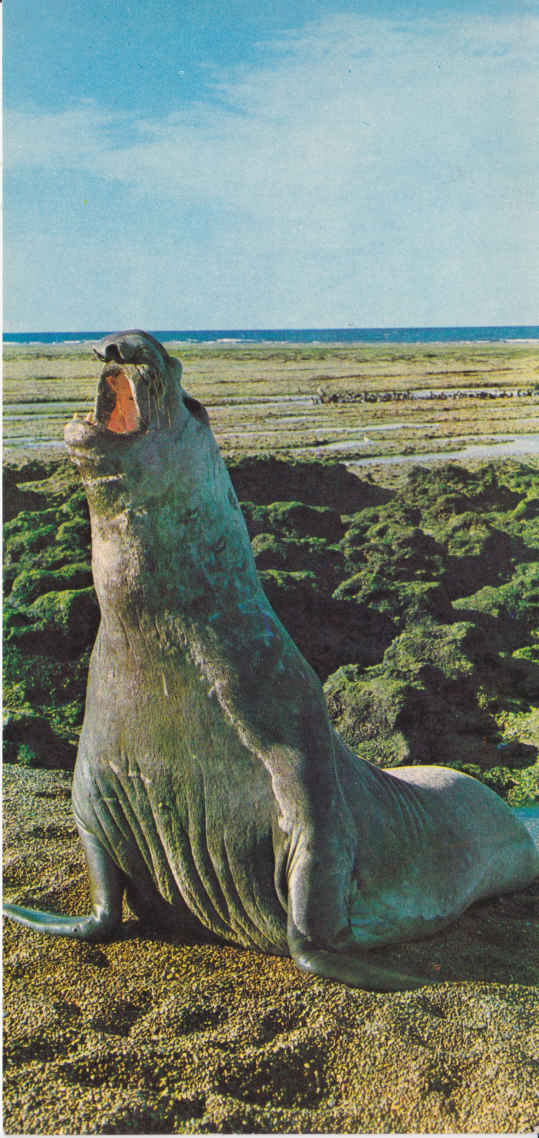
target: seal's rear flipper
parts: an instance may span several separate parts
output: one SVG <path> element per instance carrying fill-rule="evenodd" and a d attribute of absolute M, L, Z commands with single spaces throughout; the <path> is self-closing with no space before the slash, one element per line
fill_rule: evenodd
<path fill-rule="evenodd" d="M 374 991 L 395 991 L 412 989 L 437 983 L 435 979 L 411 975 L 379 964 L 370 957 L 369 953 L 343 953 L 326 949 L 319 949 L 297 932 L 289 929 L 288 938 L 291 957 L 301 970 L 351 986 Z"/>
<path fill-rule="evenodd" d="M 37 932 L 89 941 L 97 941 L 109 939 L 121 926 L 122 916 L 122 900 L 125 884 L 122 873 L 97 838 L 79 825 L 79 834 L 86 858 L 92 906 L 92 914 L 79 916 L 68 916 L 31 909 L 5 902 L 3 908 L 4 915 Z"/>

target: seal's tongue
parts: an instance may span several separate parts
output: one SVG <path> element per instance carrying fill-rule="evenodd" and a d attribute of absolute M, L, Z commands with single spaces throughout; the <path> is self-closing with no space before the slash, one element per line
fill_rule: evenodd
<path fill-rule="evenodd" d="M 109 431 L 122 435 L 130 434 L 139 430 L 141 426 L 141 417 L 135 393 L 134 385 L 125 370 L 119 367 L 108 368 L 103 371 L 98 390 L 96 405 L 96 420 Z"/>

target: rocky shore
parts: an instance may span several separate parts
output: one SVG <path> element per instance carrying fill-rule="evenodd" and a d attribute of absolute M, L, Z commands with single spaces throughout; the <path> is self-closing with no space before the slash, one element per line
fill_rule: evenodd
<path fill-rule="evenodd" d="M 381 994 L 355 990 L 298 973 L 291 961 L 224 946 L 161 941 L 131 920 L 123 938 L 103 946 L 45 938 L 6 921 L 4 957 L 4 1129 L 7 1134 L 254 1133 L 527 1132 L 535 1125 L 533 1056 L 537 1054 L 537 1002 L 533 987 L 538 946 L 533 923 L 534 889 L 476 906 L 445 933 L 421 942 L 379 952 L 387 960 L 431 976 L 439 982 L 412 992 Z M 89 902 L 85 875 L 70 808 L 70 773 L 5 765 L 5 893 L 17 901 L 70 912 L 85 911 Z"/>

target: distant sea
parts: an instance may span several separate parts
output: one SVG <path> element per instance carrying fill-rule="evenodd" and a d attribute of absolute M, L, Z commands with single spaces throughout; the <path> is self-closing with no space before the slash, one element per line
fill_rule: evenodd
<path fill-rule="evenodd" d="M 458 327 L 334 328 L 299 329 L 183 330 L 151 330 L 151 334 L 162 342 L 179 342 L 187 344 L 228 344 L 232 345 L 282 343 L 326 344 L 381 343 L 414 343 L 425 344 L 434 343 L 532 341 L 539 341 L 539 326 L 462 326 Z M 112 329 L 92 331 L 56 332 L 34 332 L 4 333 L 3 339 L 5 344 L 43 344 L 76 343 L 99 340 Z"/>

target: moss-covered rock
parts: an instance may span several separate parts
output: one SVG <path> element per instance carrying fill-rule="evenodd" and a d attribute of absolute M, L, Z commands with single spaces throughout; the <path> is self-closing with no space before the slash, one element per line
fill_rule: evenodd
<path fill-rule="evenodd" d="M 283 570 L 294 573 L 309 573 L 312 587 L 318 592 L 330 596 L 342 573 L 342 556 L 339 551 L 330 547 L 325 543 L 316 538 L 298 541 L 293 539 L 279 537 L 271 533 L 262 533 L 255 536 L 252 541 L 252 548 L 258 570 Z"/>
<path fill-rule="evenodd" d="M 405 707 L 408 694 L 408 685 L 400 680 L 376 674 L 366 679 L 362 670 L 355 665 L 347 665 L 338 669 L 326 682 L 324 687 L 331 719 L 343 740 L 362 757 L 383 766 L 401 765 L 410 761 L 410 743 L 399 729 L 399 720 Z"/>
<path fill-rule="evenodd" d="M 59 658 L 79 653 L 81 649 L 94 642 L 99 620 L 98 606 L 93 586 L 45 592 L 24 609 L 24 623 L 18 623 L 9 629 L 8 638 L 18 641 L 19 646 L 25 646 L 29 648 L 46 647 L 51 656 Z M 22 614 L 18 609 L 17 616 L 20 622 Z"/>
<path fill-rule="evenodd" d="M 451 605 L 444 586 L 440 583 L 425 581 L 413 581 L 397 582 L 388 580 L 385 576 L 365 573 L 353 575 L 338 586 L 334 593 L 336 599 L 353 599 L 368 609 L 376 611 L 390 619 L 396 632 L 405 624 L 430 616 L 440 620 L 450 620 L 452 615 Z"/>
<path fill-rule="evenodd" d="M 333 508 L 339 513 L 350 513 L 361 508 L 390 500 L 392 494 L 383 488 L 355 476 L 342 463 L 304 461 L 285 461 L 269 455 L 262 455 L 255 457 L 245 457 L 229 462 L 230 474 L 240 501 L 251 501 L 261 504 L 270 504 L 276 502 L 298 502 L 313 506 L 324 506 Z"/>
<path fill-rule="evenodd" d="M 51 768 L 72 769 L 75 747 L 55 732 L 47 716 L 37 713 L 30 708 L 23 706 L 19 711 L 10 710 L 6 714 L 3 727 L 4 757 L 6 761 L 17 762 L 22 765 Z"/>
<path fill-rule="evenodd" d="M 512 801 L 525 801 L 534 787 L 539 728 L 534 710 L 539 703 L 539 656 L 536 633 L 539 622 L 539 523 L 537 515 L 537 469 L 518 462 L 494 463 L 471 472 L 456 464 L 413 468 L 399 488 L 390 490 L 354 476 L 342 464 L 291 462 L 263 456 L 232 462 L 231 474 L 242 502 L 264 588 L 278 615 L 325 684 L 333 720 L 348 742 L 366 758 L 387 765 L 405 762 L 443 762 L 471 768 Z M 9 716 L 4 749 L 9 760 L 63 764 L 73 759 L 83 711 L 86 670 L 99 615 L 91 584 L 88 511 L 80 480 L 68 461 L 46 461 L 6 467 L 4 566 L 5 580 L 4 700 Z"/>
<path fill-rule="evenodd" d="M 463 621 L 447 625 L 440 625 L 430 620 L 412 625 L 395 638 L 384 654 L 383 667 L 391 675 L 407 677 L 420 676 L 428 668 L 436 668 L 446 681 L 452 681 L 462 677 L 472 677 L 474 673 L 474 663 L 470 655 L 474 642 L 474 627 L 472 623 Z"/>
<path fill-rule="evenodd" d="M 322 506 L 308 506 L 302 503 L 293 501 L 277 502 L 266 505 L 248 502 L 241 502 L 250 537 L 269 531 L 284 536 L 300 538 L 321 538 L 330 543 L 337 542 L 342 536 L 344 524 L 336 510 Z"/>
<path fill-rule="evenodd" d="M 518 565 L 509 580 L 495 587 L 491 585 L 484 585 L 474 593 L 461 595 L 455 602 L 455 609 L 485 614 L 493 618 L 503 626 L 504 634 L 508 646 L 513 644 L 515 637 L 529 639 L 530 634 L 539 627 L 539 564 L 535 563 Z"/>
<path fill-rule="evenodd" d="M 495 716 L 496 704 L 486 697 L 477 660 L 482 638 L 471 621 L 440 625 L 431 620 L 407 627 L 387 648 L 382 663 L 366 670 L 355 667 L 340 668 L 326 680 L 325 689 L 331 718 L 343 739 L 365 759 L 387 766 L 414 763 L 442 763 L 475 774 L 517 803 L 525 801 L 535 783 L 532 773 L 537 752 L 536 747 L 516 738 L 505 740 L 500 737 L 500 725 Z M 513 775 L 505 780 L 492 772 L 499 768 L 501 757 Z"/>
<path fill-rule="evenodd" d="M 26 606 L 46 594 L 53 592 L 61 592 L 67 589 L 84 589 L 91 585 L 92 579 L 88 562 L 70 564 L 64 564 L 58 569 L 23 568 L 14 578 L 10 593 L 10 611 L 20 606 Z"/>
<path fill-rule="evenodd" d="M 511 463 L 499 465 L 493 462 L 472 471 L 454 462 L 432 468 L 421 465 L 413 466 L 408 473 L 406 496 L 409 505 L 418 505 L 424 515 L 429 514 L 435 519 L 445 515 L 449 517 L 472 508 L 484 513 L 490 509 L 498 511 L 512 509 L 517 505 L 524 485 L 529 485 L 524 474 L 517 486 L 504 473 L 520 465 Z"/>

